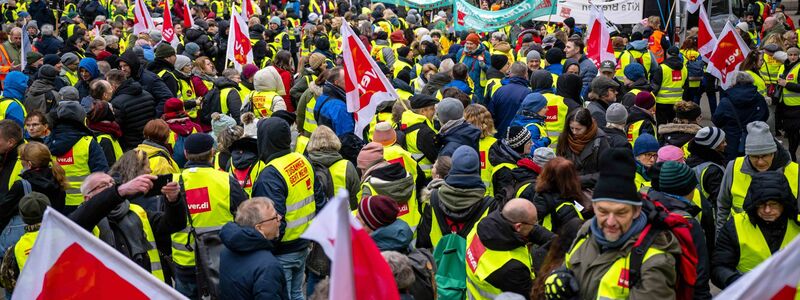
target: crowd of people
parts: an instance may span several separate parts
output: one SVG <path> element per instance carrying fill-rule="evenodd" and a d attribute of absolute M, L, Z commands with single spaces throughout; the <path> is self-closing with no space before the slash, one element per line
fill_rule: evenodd
<path fill-rule="evenodd" d="M 167 12 L 158 1 L 144 1 L 157 24 L 169 13 L 179 42 L 177 48 L 163 41 L 161 27 L 134 34 L 134 2 L 122 0 L 9 1 L 0 4 L 0 82 L 0 229 L 0 283 L 8 299 L 35 243 L 46 207 L 53 208 L 189 299 L 328 299 L 330 261 L 319 245 L 301 238 L 315 216 L 340 189 L 348 191 L 350 208 L 385 256 L 402 299 L 711 299 L 711 286 L 724 289 L 792 241 L 799 233 L 797 148 L 800 144 L 800 32 L 778 4 L 752 0 L 735 29 L 751 49 L 726 90 L 709 74 L 697 48 L 697 28 L 668 35 L 663 20 L 655 15 L 611 35 L 616 59 L 596 62 L 586 56 L 587 29 L 570 18 L 558 23 L 524 21 L 494 32 L 454 31 L 451 9 L 428 11 L 366 1 L 293 0 L 251 2 L 259 8 L 247 21 L 254 61 L 236 70 L 226 53 L 231 14 L 241 10 L 241 1 L 188 1 L 193 25 L 185 28 L 183 1 L 171 1 Z M 347 103 L 341 27 L 347 21 L 400 97 L 378 105 L 369 126 L 359 133 Z M 513 5 L 507 1 L 480 1 L 481 9 L 496 10 Z M 711 120 L 703 120 L 702 99 L 707 99 Z"/>

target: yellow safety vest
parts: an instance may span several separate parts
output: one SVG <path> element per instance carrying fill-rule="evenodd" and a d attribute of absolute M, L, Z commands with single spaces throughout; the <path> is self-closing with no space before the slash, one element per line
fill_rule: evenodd
<path fill-rule="evenodd" d="M 250 94 L 253 90 L 250 89 L 242 83 L 239 83 L 239 88 L 240 94 Z"/>
<path fill-rule="evenodd" d="M 598 299 L 629 299 L 630 288 L 628 285 L 629 274 L 631 253 L 624 257 L 620 257 L 613 263 L 600 280 L 597 293 Z M 586 241 L 587 237 L 585 235 L 576 241 L 572 249 L 566 254 L 564 262 L 568 269 L 572 268 L 570 260 L 572 256 Z M 642 262 L 643 266 L 645 262 L 656 255 L 669 255 L 662 250 L 657 249 L 651 246 L 645 253 Z"/>
<path fill-rule="evenodd" d="M 645 193 L 650 189 L 651 185 L 651 181 L 645 179 L 642 175 L 637 172 L 635 172 L 635 185 L 637 189 L 640 193 Z"/>
<path fill-rule="evenodd" d="M 101 134 L 95 137 L 98 143 L 100 143 L 104 140 L 108 140 L 111 144 L 112 145 L 115 157 L 115 161 L 120 159 L 123 153 L 118 141 L 115 139 L 109 134 Z"/>
<path fill-rule="evenodd" d="M 560 134 L 565 129 L 568 107 L 564 102 L 564 97 L 549 93 L 544 93 L 543 95 L 547 100 L 547 109 L 545 121 L 546 136 L 550 138 L 551 142 L 550 147 L 555 148 L 557 144 Z"/>
<path fill-rule="evenodd" d="M 401 118 L 401 123 L 400 127 L 405 134 L 406 149 L 411 155 L 414 160 L 417 161 L 420 168 L 423 172 L 427 179 L 433 178 L 431 173 L 433 165 L 433 162 L 426 158 L 419 148 L 417 139 L 419 131 L 419 126 L 427 126 L 436 133 L 432 122 L 422 115 L 417 114 L 410 110 L 403 111 Z"/>
<path fill-rule="evenodd" d="M 407 68 L 411 69 L 412 67 L 411 65 L 399 59 L 396 59 L 393 65 L 393 75 L 395 79 L 403 69 Z"/>
<path fill-rule="evenodd" d="M 407 173 L 411 174 L 416 183 L 417 177 L 417 161 L 412 157 L 411 153 L 407 151 L 398 145 L 394 143 L 393 145 L 384 147 L 384 159 L 389 163 L 398 163 L 403 166 Z"/>
<path fill-rule="evenodd" d="M 305 114 L 304 122 L 302 126 L 304 131 L 310 134 L 318 127 L 317 123 L 314 117 L 314 110 L 316 103 L 316 97 L 311 97 L 306 105 L 304 114 Z"/>
<path fill-rule="evenodd" d="M 145 211 L 143 208 L 135 204 L 131 203 L 130 206 L 130 211 L 134 212 L 139 218 L 141 222 L 144 235 L 151 247 L 147 252 L 150 263 L 150 272 L 161 281 L 164 281 L 164 276 L 161 262 L 155 239 L 149 220 Z"/>
<path fill-rule="evenodd" d="M 273 112 L 272 109 L 274 99 L 279 96 L 276 92 L 270 91 L 253 91 L 247 96 L 252 103 L 253 111 L 257 119 L 258 118 L 266 118 L 270 117 Z"/>
<path fill-rule="evenodd" d="M 570 202 L 563 202 L 557 206 L 554 212 L 559 212 L 562 208 L 567 207 L 576 211 L 578 217 L 579 217 L 583 222 L 584 218 L 581 213 L 577 208 L 574 203 Z M 539 224 L 548 230 L 553 232 L 552 212 L 547 214 L 539 222 Z M 519 188 L 516 192 L 515 197 L 522 198 L 523 193 L 532 183 L 526 183 Z M 534 199 L 527 199 L 532 201 Z"/>
<path fill-rule="evenodd" d="M 301 154 L 305 154 L 304 153 L 308 144 L 310 140 L 309 138 L 303 135 L 298 135 L 296 143 L 294 152 Z"/>
<path fill-rule="evenodd" d="M 627 129 L 627 138 L 629 143 L 633 146 L 636 140 L 642 133 L 642 127 L 644 123 L 644 120 L 640 120 L 630 124 Z M 651 126 L 654 133 L 656 132 L 656 127 L 651 122 Z M 653 136 L 656 137 L 657 139 L 657 136 Z"/>
<path fill-rule="evenodd" d="M 784 104 L 788 106 L 800 106 L 800 92 L 793 92 L 787 89 L 783 89 L 783 96 L 782 94 Z M 798 78 L 800 77 L 800 64 L 796 64 L 786 76 L 786 82 L 798 84 L 799 82 Z"/>
<path fill-rule="evenodd" d="M 630 49 L 623 52 L 620 56 L 617 71 L 622 70 L 624 77 L 624 68 L 632 62 L 640 63 L 645 69 L 645 78 L 649 77 L 652 61 L 652 57 L 647 50 L 643 51 L 635 50 Z"/>
<path fill-rule="evenodd" d="M 212 7 L 212 11 L 215 13 L 216 17 L 223 17 L 225 10 L 225 4 L 221 1 L 212 1 L 211 3 Z"/>
<path fill-rule="evenodd" d="M 348 162 L 346 159 L 341 159 L 328 167 L 329 173 L 331 174 L 333 185 L 334 191 L 338 191 L 340 189 L 347 189 L 346 177 Z"/>
<path fill-rule="evenodd" d="M 369 124 L 369 128 L 366 139 L 367 141 L 371 141 L 374 134 L 376 125 L 381 122 L 388 122 L 393 127 L 397 127 L 392 117 L 392 112 L 377 112 L 374 116 Z"/>
<path fill-rule="evenodd" d="M 80 187 L 83 181 L 91 172 L 88 164 L 89 160 L 89 147 L 94 138 L 90 136 L 84 136 L 77 141 L 69 151 L 55 158 L 60 166 L 64 169 L 66 177 L 69 182 L 69 187 L 66 191 L 65 205 L 69 207 L 78 207 L 83 201 L 83 196 L 80 190 Z"/>
<path fill-rule="evenodd" d="M 746 73 L 750 74 L 754 81 L 754 85 L 755 85 L 758 91 L 762 96 L 766 96 L 767 94 L 767 88 L 765 80 L 764 80 L 759 71 L 758 73 L 751 70 L 747 70 Z"/>
<path fill-rule="evenodd" d="M 481 170 L 481 179 L 486 189 L 485 196 L 490 196 L 494 194 L 493 191 L 492 180 L 494 167 L 491 163 L 488 157 L 490 148 L 495 144 L 498 140 L 492 136 L 486 136 L 488 137 L 481 138 L 479 142 L 479 158 Z"/>
<path fill-rule="evenodd" d="M 487 83 L 486 96 L 491 97 L 492 97 L 497 90 L 501 87 L 502 87 L 502 78 L 492 78 L 487 80 Z"/>
<path fill-rule="evenodd" d="M 468 292 L 467 299 L 484 299 L 488 300 L 495 299 L 503 291 L 487 282 L 486 279 L 493 273 L 512 260 L 516 260 L 525 265 L 528 270 L 532 281 L 535 277 L 534 273 L 531 267 L 531 257 L 527 247 L 524 245 L 508 251 L 503 251 L 488 249 L 482 242 L 480 237 L 477 233 L 477 223 L 467 236 L 465 257 L 466 261 L 466 271 L 467 279 L 466 284 Z"/>
<path fill-rule="evenodd" d="M 432 224 L 431 222 L 430 237 L 431 245 L 435 248 L 443 236 L 441 227 L 440 226 L 440 221 L 437 217 L 433 207 L 431 207 L 431 218 Z M 479 220 L 472 226 L 475 228 L 478 222 L 487 216 L 489 212 L 488 206 L 483 212 Z M 446 220 L 441 220 L 441 223 L 447 225 Z M 451 233 L 455 233 L 453 230 Z"/>
<path fill-rule="evenodd" d="M 279 33 L 273 37 L 273 42 L 269 43 L 275 50 L 273 51 L 273 55 L 272 59 L 274 59 L 278 51 L 283 50 L 282 38 L 288 34 L 285 32 L 281 32 Z"/>
<path fill-rule="evenodd" d="M 407 202 L 402 204 L 398 203 L 399 210 L 396 218 L 402 220 L 407 223 L 413 232 L 416 238 L 416 229 L 419 224 L 421 219 L 421 215 L 416 197 L 416 188 L 412 192 L 411 196 Z M 358 197 L 359 204 L 363 196 L 366 197 L 375 195 L 379 195 L 376 190 L 372 186 L 367 178 L 361 187 L 362 197 Z"/>
<path fill-rule="evenodd" d="M 76 72 L 65 71 L 65 76 L 71 86 L 73 86 L 77 83 L 79 79 Z M 63 67 L 66 68 L 66 66 Z"/>
<path fill-rule="evenodd" d="M 0 120 L 2 120 L 6 119 L 6 113 L 8 109 L 12 103 L 17 103 L 20 107 L 23 112 L 23 118 L 27 118 L 27 112 L 24 105 L 18 100 L 16 99 L 3 97 L 0 101 Z"/>
<path fill-rule="evenodd" d="M 748 214 L 737 214 L 733 216 L 734 224 L 739 243 L 739 261 L 736 268 L 740 273 L 747 273 L 761 263 L 773 255 L 759 227 L 751 221 Z M 791 219 L 787 221 L 787 227 L 781 244 L 780 249 L 784 249 L 800 232 L 800 226 Z"/>
<path fill-rule="evenodd" d="M 671 105 L 681 101 L 683 92 L 683 86 L 688 76 L 687 68 L 681 68 L 681 70 L 674 70 L 665 64 L 661 64 L 661 69 L 662 77 L 661 86 L 656 96 L 656 102 L 659 104 L 667 104 Z"/>
<path fill-rule="evenodd" d="M 734 160 L 732 184 L 730 188 L 731 202 L 731 208 L 734 213 L 739 213 L 743 212 L 743 204 L 747 194 L 752 177 L 740 171 L 745 161 L 746 157 L 738 157 Z M 795 198 L 798 194 L 798 164 L 794 162 L 789 162 L 789 164 L 783 168 L 783 172 L 789 184 L 792 193 Z"/>
<path fill-rule="evenodd" d="M 196 92 L 192 84 L 188 80 L 178 79 L 179 89 L 179 93 L 178 98 L 185 102 L 188 101 L 192 101 L 196 100 L 197 96 Z M 197 113 L 199 109 L 199 104 L 191 109 L 186 110 L 188 116 L 193 119 L 197 117 Z"/>
<path fill-rule="evenodd" d="M 406 101 L 410 99 L 413 95 L 412 93 L 401 89 L 395 89 L 400 99 Z"/>
<path fill-rule="evenodd" d="M 14 246 L 14 253 L 17 263 L 18 267 L 21 272 L 26 262 L 33 247 L 39 232 L 38 231 L 28 232 L 24 233 L 19 240 Z"/>
<path fill-rule="evenodd" d="M 178 174 L 174 174 L 173 180 L 180 182 L 181 178 L 183 182 L 182 190 L 184 191 L 190 217 L 186 228 L 171 235 L 173 261 L 178 265 L 184 267 L 195 267 L 195 255 L 192 249 L 196 248 L 194 237 L 190 237 L 189 233 L 192 228 L 199 234 L 219 230 L 225 224 L 234 220 L 231 210 L 229 174 L 210 167 L 195 167 L 184 170 Z"/>
<path fill-rule="evenodd" d="M 261 172 L 266 168 L 266 164 L 259 160 L 252 166 L 248 168 L 243 170 L 239 170 L 233 167 L 232 157 L 229 162 L 229 169 L 228 173 L 235 178 L 242 188 L 247 194 L 248 196 L 252 196 L 252 191 L 253 185 L 256 181 Z"/>
<path fill-rule="evenodd" d="M 228 104 L 227 103 L 227 99 L 230 93 L 230 92 L 234 92 L 239 93 L 235 88 L 225 88 L 221 90 L 220 91 L 220 99 L 221 113 L 224 114 L 229 114 Z"/>
<path fill-rule="evenodd" d="M 765 53 L 763 55 L 763 63 L 759 71 L 761 76 L 766 84 L 776 84 L 781 75 L 784 71 L 784 64 L 778 61 L 775 58 Z"/>
<path fill-rule="evenodd" d="M 301 234 L 305 232 L 316 213 L 316 208 L 314 198 L 314 173 L 311 165 L 304 156 L 295 152 L 290 153 L 270 161 L 267 165 L 275 168 L 281 175 L 288 189 L 288 193 L 286 199 L 286 212 L 284 218 L 286 225 L 284 234 L 281 238 L 281 242 L 286 242 L 293 241 L 299 238 Z"/>
<path fill-rule="evenodd" d="M 372 51 L 371 55 L 374 59 L 383 63 L 386 64 L 386 61 L 382 50 L 388 46 L 385 45 L 375 45 L 372 47 Z"/>
<path fill-rule="evenodd" d="M 688 49 L 680 50 L 680 51 L 684 58 L 684 67 L 685 69 L 689 61 L 694 61 L 700 58 L 700 53 L 696 50 Z M 702 78 L 697 79 L 697 78 L 692 79 L 692 78 L 687 77 L 688 87 L 693 88 L 700 87 L 701 82 Z"/>
<path fill-rule="evenodd" d="M 14 183 L 19 180 L 19 177 L 23 170 L 23 165 L 22 167 L 21 161 L 17 155 L 17 160 L 12 170 L 8 183 L 8 190 L 10 190 Z M 11 151 L 18 151 L 15 149 Z"/>

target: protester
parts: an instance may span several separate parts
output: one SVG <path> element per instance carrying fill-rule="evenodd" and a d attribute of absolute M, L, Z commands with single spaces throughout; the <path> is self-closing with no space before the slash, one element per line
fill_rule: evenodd
<path fill-rule="evenodd" d="M 579 174 L 582 187 L 587 188 L 593 188 L 598 179 L 598 175 L 602 153 L 609 149 L 609 145 L 607 140 L 607 136 L 603 130 L 599 128 L 587 109 L 578 109 L 568 116 L 564 130 L 562 134 L 562 143 L 559 143 L 556 149 L 557 156 L 562 156 L 574 162 Z"/>
<path fill-rule="evenodd" d="M 739 72 L 734 75 L 735 85 L 721 95 L 720 103 L 713 115 L 712 121 L 716 126 L 724 131 L 729 142 L 725 150 L 725 159 L 732 160 L 743 154 L 745 147 L 741 142 L 747 134 L 745 126 L 754 121 L 761 121 L 766 122 L 769 115 L 769 111 L 763 95 L 759 94 L 753 84 L 753 78 L 748 74 L 743 72 Z"/>

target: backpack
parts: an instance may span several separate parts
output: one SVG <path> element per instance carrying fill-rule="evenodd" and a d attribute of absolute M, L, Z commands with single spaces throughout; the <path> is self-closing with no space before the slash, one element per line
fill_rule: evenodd
<path fill-rule="evenodd" d="M 415 281 L 409 289 L 409 293 L 414 296 L 414 299 L 437 299 L 436 294 L 436 267 L 434 259 L 429 250 L 425 249 L 415 249 L 407 255 L 411 263 L 411 267 L 415 276 Z"/>
<path fill-rule="evenodd" d="M 320 192 L 324 194 L 325 199 L 329 199 L 335 196 L 336 191 L 334 189 L 334 185 L 332 176 L 328 167 L 319 162 L 311 162 L 312 167 L 314 174 L 315 185 L 319 187 Z"/>
<path fill-rule="evenodd" d="M 219 288 L 219 279 L 220 255 L 224 246 L 219 235 L 220 229 L 212 230 L 198 233 L 193 225 L 191 215 L 187 209 L 186 214 L 188 221 L 189 231 L 188 242 L 194 235 L 195 243 L 194 247 L 187 242 L 187 247 L 190 251 L 194 252 L 196 264 L 195 273 L 198 294 L 204 299 L 220 299 Z M 180 177 L 179 183 L 182 192 L 186 190 L 185 189 L 182 177 Z"/>
<path fill-rule="evenodd" d="M 679 214 L 671 212 L 659 202 L 645 198 L 643 212 L 647 212 L 648 223 L 633 246 L 630 258 L 629 278 L 631 287 L 635 286 L 641 278 L 641 269 L 646 251 L 653 243 L 656 237 L 663 231 L 669 231 L 678 239 L 681 249 L 681 254 L 676 258 L 677 278 L 675 287 L 676 299 L 693 299 L 694 293 L 694 288 L 697 278 L 697 270 L 698 258 L 690 230 L 691 226 L 688 220 Z"/>
<path fill-rule="evenodd" d="M 688 77 L 698 77 L 702 78 L 704 75 L 704 68 L 705 62 L 701 59 L 696 58 L 694 59 L 687 59 L 686 65 L 687 69 Z"/>
<path fill-rule="evenodd" d="M 536 178 L 528 177 L 521 181 L 514 180 L 512 183 L 504 185 L 500 193 L 495 193 L 499 207 L 503 207 L 506 202 L 512 199 L 517 198 L 517 192 L 525 185 L 530 183 L 535 186 Z"/>

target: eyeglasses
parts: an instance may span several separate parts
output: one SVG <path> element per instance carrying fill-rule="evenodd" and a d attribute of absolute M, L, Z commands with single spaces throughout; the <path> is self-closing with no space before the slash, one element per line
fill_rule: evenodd
<path fill-rule="evenodd" d="M 263 220 L 255 224 L 254 227 L 266 222 L 267 222 L 280 218 L 280 215 L 276 213 L 274 217 Z"/>
<path fill-rule="evenodd" d="M 98 184 L 98 185 L 87 192 L 86 191 L 85 195 L 93 195 L 94 192 L 100 189 L 104 189 L 114 185 L 114 182 L 112 181 L 108 181 Z"/>

